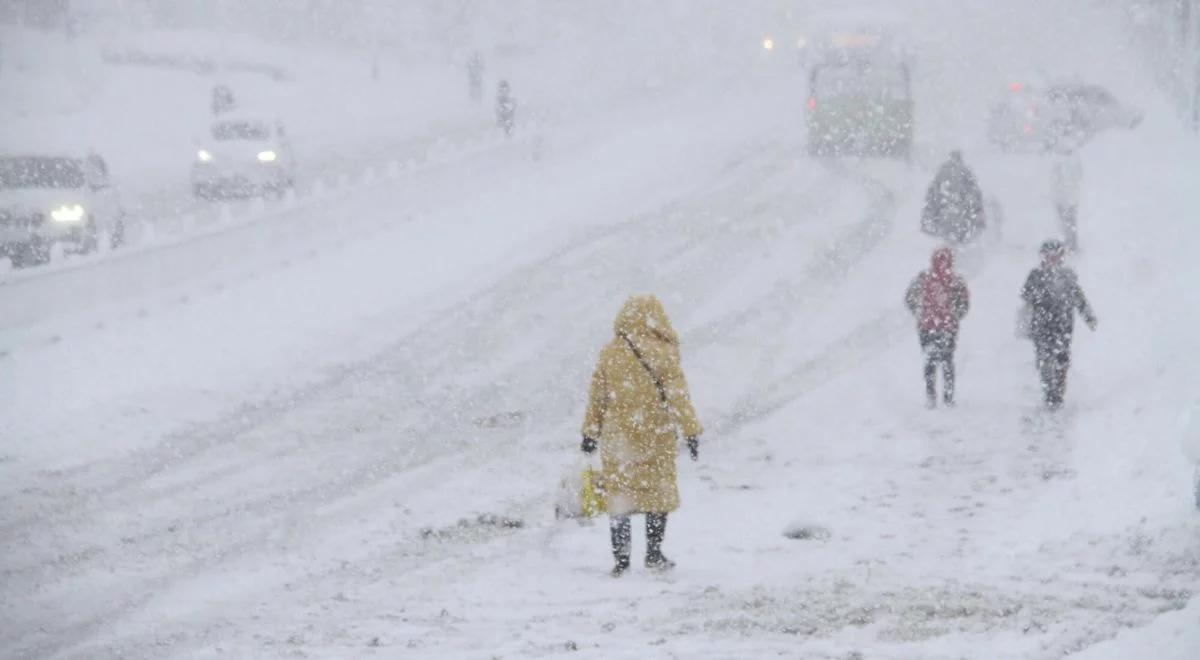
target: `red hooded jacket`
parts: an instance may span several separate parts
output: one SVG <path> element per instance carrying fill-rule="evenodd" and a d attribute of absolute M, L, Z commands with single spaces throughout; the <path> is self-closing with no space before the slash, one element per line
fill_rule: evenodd
<path fill-rule="evenodd" d="M 923 332 L 946 332 L 957 334 L 960 321 L 969 309 L 969 293 L 964 279 L 954 271 L 954 256 L 949 247 L 941 247 L 934 251 L 931 261 L 931 268 L 920 273 L 907 289 L 905 300 L 907 306 L 917 319 L 919 330 Z"/>

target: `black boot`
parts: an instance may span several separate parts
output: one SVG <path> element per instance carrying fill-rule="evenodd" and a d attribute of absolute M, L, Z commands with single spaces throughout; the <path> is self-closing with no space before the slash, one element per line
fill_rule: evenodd
<path fill-rule="evenodd" d="M 627 571 L 630 566 L 631 544 L 631 522 L 627 514 L 610 518 L 610 530 L 612 547 L 615 563 L 612 573 L 613 577 L 619 577 Z"/>
<path fill-rule="evenodd" d="M 663 571 L 673 569 L 676 564 L 661 553 L 661 546 L 663 541 L 667 519 L 667 513 L 648 513 L 646 516 L 647 538 L 646 568 Z"/>

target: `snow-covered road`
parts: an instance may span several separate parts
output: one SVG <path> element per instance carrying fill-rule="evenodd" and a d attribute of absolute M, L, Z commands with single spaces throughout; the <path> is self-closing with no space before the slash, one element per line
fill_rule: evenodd
<path fill-rule="evenodd" d="M 0 290 L 0 521 L 0 655 L 7 657 L 579 657 L 1055 658 L 1081 651 L 1091 658 L 1129 657 L 1143 650 L 1182 660 L 1199 647 L 1200 533 L 1174 419 L 1193 398 L 1200 315 L 1195 302 L 1199 150 L 1182 136 L 1164 105 L 1153 100 L 1139 132 L 1107 135 L 1087 147 L 1081 279 L 1102 319 L 1099 332 L 1078 337 L 1068 409 L 1058 417 L 1037 412 L 1031 349 L 1012 333 L 1019 284 L 1055 221 L 1045 196 L 1046 163 L 1036 157 L 1000 155 L 967 141 L 967 158 L 1005 210 L 1004 228 L 959 256 L 974 297 L 959 349 L 960 406 L 953 410 L 924 410 L 914 333 L 899 298 L 935 244 L 915 230 L 932 162 L 816 161 L 803 158 L 802 87 L 766 74 L 714 87 L 685 85 L 614 103 L 612 111 L 547 128 L 534 159 L 528 139 L 481 149 L 329 194 L 188 241 L 9 281 Z M 671 518 L 665 548 L 680 567 L 665 577 L 641 570 L 612 580 L 606 525 L 554 519 L 558 481 L 584 466 L 577 444 L 586 384 L 622 300 L 634 291 L 658 294 L 682 334 L 684 364 L 706 432 L 699 463 L 680 462 L 683 508 Z M 962 102 L 935 106 L 922 119 L 922 153 L 935 154 L 963 135 Z M 939 86 L 963 73 L 931 66 Z"/>
<path fill-rule="evenodd" d="M 760 231 L 778 232 L 788 227 L 776 216 L 739 217 L 746 191 L 757 189 L 765 176 L 790 185 L 788 146 L 762 140 L 767 131 L 779 133 L 790 99 L 769 97 L 771 109 L 749 137 L 721 129 L 728 107 L 709 107 L 683 122 L 675 111 L 669 128 L 656 121 L 557 163 L 553 173 L 519 153 L 501 153 L 508 176 L 497 182 L 484 183 L 480 198 L 530 199 L 523 211 L 529 221 L 514 227 L 496 227 L 501 219 L 514 217 L 514 202 L 501 215 L 475 204 L 449 205 L 447 197 L 461 194 L 463 167 L 451 177 L 418 185 L 427 192 L 441 184 L 441 209 L 384 236 L 351 236 L 350 247 L 332 257 L 318 253 L 295 274 L 286 261 L 194 296 L 174 292 L 174 269 L 193 276 L 212 248 L 194 242 L 178 247 L 187 259 L 156 252 L 76 272 L 121 290 L 155 277 L 158 283 L 143 287 L 168 304 L 147 303 L 138 290 L 131 296 L 138 306 L 135 314 L 104 319 L 46 344 L 28 344 L 9 357 L 15 370 L 24 370 L 22 392 L 12 391 L 12 411 L 21 410 L 20 396 L 30 397 L 28 406 L 45 393 L 29 385 L 40 378 L 47 389 L 71 372 L 73 351 L 86 352 L 94 360 L 95 343 L 108 343 L 111 371 L 88 367 L 104 384 L 71 378 L 79 389 L 58 392 L 67 408 L 61 424 L 47 427 L 47 418 L 12 419 L 7 437 L 42 438 L 13 461 L 26 462 L 31 453 L 49 464 L 66 463 L 52 472 L 70 481 L 46 488 L 48 472 L 25 472 L 26 483 L 11 482 L 4 536 L 27 548 L 44 546 L 53 556 L 25 564 L 20 562 L 8 574 L 16 588 L 24 578 L 39 584 L 37 576 L 57 556 L 82 557 L 104 546 L 94 529 L 81 534 L 78 549 L 66 550 L 60 523 L 97 521 L 110 515 L 133 516 L 141 533 L 108 536 L 108 549 L 95 557 L 104 566 L 106 561 L 143 561 L 147 555 L 124 546 L 145 533 L 151 492 L 172 508 L 191 491 L 199 502 L 219 491 L 211 523 L 228 532 L 230 506 L 253 518 L 283 505 L 282 515 L 328 502 L 335 491 L 349 491 L 343 498 L 371 483 L 453 455 L 472 439 L 461 427 L 491 427 L 495 422 L 461 419 L 461 411 L 495 409 L 495 418 L 520 420 L 533 414 L 492 395 L 504 380 L 555 356 L 537 356 L 535 351 L 555 334 L 569 336 L 611 313 L 600 302 L 611 301 L 653 271 L 663 254 L 678 262 L 676 276 L 695 291 L 721 276 L 713 269 L 698 267 L 694 250 L 717 239 L 730 246 L 748 243 L 759 250 Z M 278 425 L 303 399 L 343 401 L 344 389 L 382 388 L 397 402 L 394 420 L 405 421 L 378 430 L 405 460 L 381 469 L 380 456 L 346 451 L 344 432 L 329 433 L 325 424 L 282 434 L 289 443 L 316 437 L 348 461 L 337 483 L 311 482 L 311 472 L 332 466 L 306 452 L 288 452 L 276 430 L 265 433 L 267 455 L 247 455 L 243 436 L 261 425 Z M 317 358 L 331 373 L 312 372 L 310 386 L 298 386 L 307 359 L 279 350 L 278 341 L 319 336 L 323 322 L 339 328 L 370 325 L 363 336 L 330 343 L 365 352 L 366 363 L 336 366 L 346 355 Z M 586 343 L 565 345 L 571 366 L 553 384 L 527 377 L 526 399 L 540 392 L 556 392 L 558 414 L 542 415 L 560 429 L 564 410 L 575 400 L 574 383 L 583 368 Z M 264 361 L 280 363 L 288 382 L 278 400 L 237 407 L 236 377 L 260 377 Z M 595 168 L 598 160 L 619 159 L 635 144 L 646 157 L 621 178 L 593 182 L 570 170 Z M 478 289 L 477 281 L 455 282 L 473 265 L 500 260 L 501 268 L 517 270 L 500 284 Z M 328 244 L 330 232 L 316 225 L 329 216 L 321 211 L 273 222 Z M 308 467 L 291 472 L 300 482 L 273 480 L 272 492 L 263 492 L 263 469 L 268 475 L 283 467 L 282 454 Z M 162 383 L 140 369 L 153 370 L 176 357 L 190 361 L 166 368 L 190 376 L 191 383 Z M 516 332 L 518 346 L 494 346 L 500 318 L 529 327 Z M 721 203 L 674 210 L 713 181 Z M 401 191 L 388 184 L 373 195 L 358 195 L 358 208 L 377 208 Z M 218 424 L 186 428 L 187 418 L 234 406 Z M 628 253 L 620 263 L 612 261 L 630 246 L 670 238 L 664 252 Z M 578 287 L 562 282 L 563 269 L 549 267 L 581 259 L 589 267 L 566 269 L 580 281 Z M 569 217 L 584 194 L 594 199 L 596 212 L 580 219 Z M 227 354 L 231 348 L 276 344 L 268 356 Z M 167 544 L 150 555 L 183 551 L 171 536 L 144 540 L 150 545 Z M 96 612 L 113 615 L 111 585 L 100 589 Z M 143 410 L 116 412 L 105 403 L 132 399 L 142 401 Z M 828 227 L 818 214 L 804 217 L 800 228 L 820 233 Z M 231 503 L 238 482 L 256 493 L 251 502 Z M 428 319 L 413 318 L 415 293 L 427 298 Z M 261 244 L 294 255 L 296 248 L 270 235 Z M 553 310 L 572 300 L 588 313 L 563 316 Z M 356 427 L 371 427 L 361 413 L 337 413 Z M 754 264 L 741 250 L 730 253 L 732 268 Z M 533 354 L 498 371 L 478 362 L 488 357 L 505 363 Z M 237 530 L 237 545 L 255 545 L 252 529 Z M 129 584 L 135 602 L 152 592 L 148 585 Z M 100 311 L 107 311 L 121 296 L 99 295 Z M 405 238 L 426 243 L 430 261 L 420 261 L 422 250 L 406 243 Z M 818 171 L 812 190 L 828 187 L 830 174 Z M 548 318 L 570 329 L 541 329 L 537 319 Z M 194 525 L 210 517 L 185 506 Z M 595 301 L 578 296 L 593 281 Z M 444 278 L 450 294 L 430 295 Z M 91 494 L 81 499 L 62 496 L 82 488 Z M 208 407 L 196 399 L 228 396 Z M 328 213 L 352 221 L 355 210 Z M 114 373 L 131 375 L 120 383 L 107 383 Z M 527 197 L 528 192 L 556 190 L 556 195 Z M 713 137 L 696 145 L 697 129 Z M 362 296 L 347 296 L 348 291 L 369 286 Z M 212 548 L 219 556 L 230 552 L 223 544 Z M 333 232 L 344 239 L 345 227 L 339 222 Z M 260 266 L 272 260 L 260 254 L 253 261 Z M 494 161 L 474 164 L 494 172 Z M 400 251 L 406 257 L 395 261 L 385 255 Z M 156 346 L 145 343 L 150 336 L 165 340 Z M 734 94 L 724 103 L 747 104 Z M 60 524 L 44 527 L 50 513 Z M 285 299 L 265 291 L 288 290 Z M 352 262 L 367 272 L 347 270 Z M 544 281 L 531 289 L 531 276 Z M 313 324 L 297 333 L 298 322 Z M 629 271 L 615 282 L 609 275 Z"/>

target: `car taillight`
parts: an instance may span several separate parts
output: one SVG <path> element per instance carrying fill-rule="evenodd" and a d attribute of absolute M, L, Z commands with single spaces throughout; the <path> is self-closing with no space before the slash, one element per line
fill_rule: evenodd
<path fill-rule="evenodd" d="M 807 108 L 810 110 L 815 110 L 817 106 L 817 100 L 814 98 L 809 98 L 807 102 Z"/>
<path fill-rule="evenodd" d="M 1018 82 L 1013 82 L 1015 83 L 1010 83 L 1009 87 L 1010 91 L 1019 92 L 1023 90 L 1023 84 Z"/>

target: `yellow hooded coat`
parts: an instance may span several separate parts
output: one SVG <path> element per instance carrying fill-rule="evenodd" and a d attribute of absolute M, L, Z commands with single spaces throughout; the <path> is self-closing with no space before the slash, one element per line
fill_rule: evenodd
<path fill-rule="evenodd" d="M 678 450 L 678 428 L 687 437 L 698 437 L 703 430 L 696 417 L 682 369 L 677 336 L 672 328 L 661 303 L 654 296 L 635 296 L 627 300 L 615 323 L 615 338 L 603 350 L 592 379 L 583 436 L 599 440 L 603 467 L 602 480 L 610 514 L 647 513 L 666 513 L 679 508 L 679 496 L 676 481 L 676 461 Z"/>

